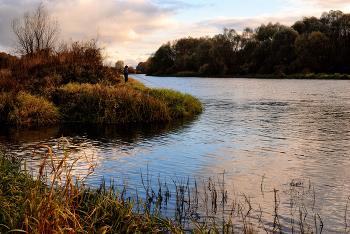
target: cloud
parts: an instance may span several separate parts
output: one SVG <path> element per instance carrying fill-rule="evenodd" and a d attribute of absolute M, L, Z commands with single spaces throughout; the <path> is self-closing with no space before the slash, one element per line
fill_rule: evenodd
<path fill-rule="evenodd" d="M 126 44 L 135 41 L 142 40 L 143 37 L 153 34 L 161 32 L 179 24 L 177 20 L 172 19 L 170 15 L 172 11 L 156 4 L 148 0 L 132 0 L 124 1 L 106 0 L 101 4 L 101 0 L 61 0 L 57 1 L 44 1 L 43 3 L 51 14 L 59 20 L 62 31 L 62 37 L 66 39 L 71 38 L 75 39 L 84 35 L 92 35 L 98 30 L 102 37 L 115 43 L 120 44 Z M 11 0 L 1 0 L 0 5 L 0 14 L 1 46 L 11 46 L 11 40 L 14 39 L 10 29 L 11 20 L 15 17 L 22 18 L 25 11 L 34 11 L 41 1 Z"/>
<path fill-rule="evenodd" d="M 180 10 L 191 9 L 197 9 L 202 8 L 206 6 L 205 4 L 192 4 L 180 1 L 166 0 L 159 0 L 155 2 L 157 3 L 157 4 L 165 8 L 173 11 L 176 12 Z"/>
<path fill-rule="evenodd" d="M 3 50 L 10 51 L 10 47 L 12 46 L 14 37 L 13 36 L 11 30 L 11 21 L 16 17 L 18 18 L 23 16 L 25 12 L 34 10 L 40 3 L 40 1 L 34 1 L 28 2 L 30 1 L 16 0 L 0 0 L 0 33 L 1 31 L 0 38 L 0 46 Z"/>
<path fill-rule="evenodd" d="M 98 30 L 101 36 L 118 44 L 126 44 L 130 42 L 141 40 L 145 36 L 159 32 L 168 29 L 172 25 L 177 24 L 177 21 L 173 19 L 169 16 L 170 10 L 165 9 L 149 1 L 134 0 L 122 1 L 105 0 L 102 5 L 100 0 L 88 0 L 82 1 L 74 0 L 65 0 L 58 3 L 56 1 L 48 4 L 48 8 L 61 20 L 62 34 L 73 37 L 80 34 L 90 34 L 94 31 Z"/>
<path fill-rule="evenodd" d="M 290 2 L 293 2 L 299 5 L 302 5 L 320 9 L 330 9 L 328 10 L 334 9 L 332 10 L 341 9 L 349 9 L 350 7 L 350 2 L 347 0 L 331 0 L 333 1 L 327 0 L 293 0 Z"/>

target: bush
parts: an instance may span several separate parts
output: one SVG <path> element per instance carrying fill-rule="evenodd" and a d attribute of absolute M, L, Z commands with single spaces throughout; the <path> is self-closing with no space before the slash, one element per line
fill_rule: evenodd
<path fill-rule="evenodd" d="M 42 97 L 39 97 L 20 91 L 14 99 L 10 100 L 10 96 L 7 94 L 2 95 L 3 99 L 1 100 L 6 100 L 6 103 L 10 103 L 10 108 L 7 108 L 9 112 L 8 113 L 7 121 L 11 123 L 15 123 L 18 125 L 24 125 L 29 127 L 44 124 L 50 124 L 55 123 L 59 120 L 59 116 L 58 109 L 51 103 Z"/>
<path fill-rule="evenodd" d="M 60 110 L 64 121 L 69 122 L 112 123 L 138 122 L 161 121 L 171 120 L 168 112 L 168 108 L 166 104 L 154 98 L 147 95 L 147 93 L 138 91 L 131 87 L 125 86 L 112 87 L 108 86 L 103 86 L 99 84 L 77 84 L 70 83 L 57 90 L 53 97 Z"/>

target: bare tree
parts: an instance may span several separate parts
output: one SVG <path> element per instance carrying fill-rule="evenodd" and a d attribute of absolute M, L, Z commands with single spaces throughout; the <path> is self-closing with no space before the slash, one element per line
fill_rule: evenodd
<path fill-rule="evenodd" d="M 45 49 L 54 49 L 55 43 L 59 37 L 60 31 L 58 20 L 53 18 L 48 12 L 41 2 L 37 9 L 33 12 L 29 12 L 29 11 L 25 13 L 23 19 L 14 18 L 11 23 L 12 30 L 15 34 L 16 38 L 15 46 L 17 51 L 21 54 L 30 54 Z"/>

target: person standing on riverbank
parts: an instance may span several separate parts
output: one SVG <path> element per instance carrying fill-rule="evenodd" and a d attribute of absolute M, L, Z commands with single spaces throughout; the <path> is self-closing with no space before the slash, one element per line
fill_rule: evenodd
<path fill-rule="evenodd" d="M 128 81 L 128 77 L 129 71 L 128 70 L 128 66 L 126 65 L 124 69 L 124 73 L 125 83 Z"/>

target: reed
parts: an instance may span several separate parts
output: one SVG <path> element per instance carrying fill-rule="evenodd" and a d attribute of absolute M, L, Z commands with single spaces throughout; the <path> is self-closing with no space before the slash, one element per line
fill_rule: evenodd
<path fill-rule="evenodd" d="M 166 103 L 170 110 L 170 116 L 173 118 L 184 117 L 193 115 L 198 114 L 202 112 L 202 108 L 201 104 L 198 99 L 188 94 L 183 94 L 177 91 L 165 89 L 153 89 L 149 91 L 149 95 L 162 101 Z"/>
<path fill-rule="evenodd" d="M 53 94 L 53 99 L 56 104 L 60 108 L 60 112 L 65 122 L 81 122 L 104 123 L 146 122 L 163 121 L 167 121 L 171 119 L 168 109 L 165 103 L 127 86 L 119 86 L 115 87 L 105 86 L 98 84 L 94 85 L 90 84 L 75 84 L 71 83 L 58 89 L 56 93 Z"/>
<path fill-rule="evenodd" d="M 36 181 L 27 170 L 24 164 L 24 172 L 20 171 L 21 165 L 4 151 L 0 152 L 0 174 L 1 178 L 0 201 L 0 233 L 14 232 L 37 233 L 170 233 L 182 233 L 181 229 L 175 226 L 173 222 L 166 218 L 161 217 L 158 208 L 152 214 L 141 201 L 131 197 L 126 200 L 126 196 L 112 186 L 108 190 L 102 183 L 99 189 L 94 190 L 85 186 L 84 181 L 94 170 L 93 155 L 86 155 L 84 147 L 92 147 L 87 144 L 70 150 L 68 141 L 63 137 L 58 146 L 59 150 L 55 151 L 46 145 L 39 145 L 36 150 L 45 149 L 46 153 L 44 157 Z M 84 160 L 89 166 L 86 176 L 74 178 L 72 174 L 72 169 L 80 160 Z M 142 213 L 136 213 L 135 210 L 142 210 Z"/>
<path fill-rule="evenodd" d="M 90 144 L 84 144 L 79 147 L 71 148 L 69 141 L 63 137 L 58 143 L 57 150 L 44 145 L 38 145 L 32 157 L 41 157 L 42 161 L 35 180 L 33 175 L 26 170 L 26 162 L 21 166 L 22 159 L 15 156 L 8 155 L 4 147 L 0 146 L 0 233 L 16 232 L 37 233 L 215 233 L 220 234 L 237 233 L 250 234 L 263 232 L 270 233 L 322 233 L 324 225 L 319 213 L 309 213 L 315 206 L 315 192 L 314 185 L 310 182 L 292 181 L 285 190 L 281 191 L 276 189 L 272 190 L 273 200 L 273 213 L 265 216 L 259 204 L 258 209 L 253 205 L 250 198 L 244 194 L 228 194 L 228 185 L 226 181 L 224 172 L 221 177 L 190 181 L 190 177 L 172 179 L 173 185 L 159 179 L 156 187 L 152 187 L 152 177 L 147 170 L 146 179 L 141 172 L 141 178 L 146 194 L 145 200 L 138 198 L 138 193 L 126 195 L 127 187 L 117 189 L 112 182 L 108 187 L 103 179 L 99 188 L 95 189 L 86 186 L 84 182 L 88 176 L 92 174 L 96 165 L 94 161 L 93 148 Z M 290 196 L 290 223 L 286 223 L 286 217 L 280 216 L 281 194 Z M 173 197 L 175 205 L 173 219 L 162 215 L 161 211 Z M 85 176 L 73 176 L 74 167 L 83 160 L 87 166 Z M 348 202 L 345 209 L 345 230 L 348 230 L 347 219 Z M 220 211 L 225 215 L 221 218 L 216 217 Z M 261 191 L 263 192 L 264 176 L 261 183 Z"/>

